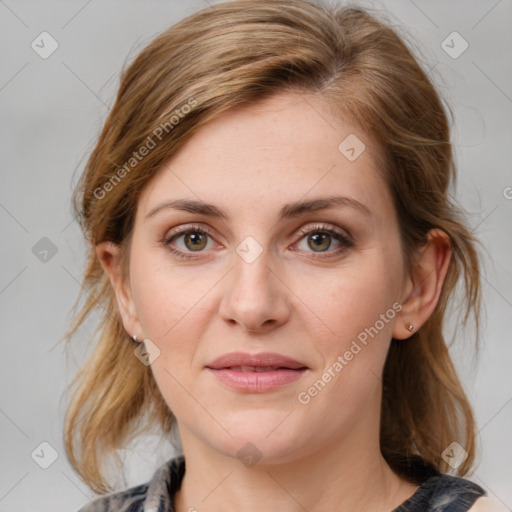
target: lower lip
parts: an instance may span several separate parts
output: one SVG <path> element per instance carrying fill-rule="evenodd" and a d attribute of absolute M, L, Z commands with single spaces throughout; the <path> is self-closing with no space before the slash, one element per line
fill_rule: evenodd
<path fill-rule="evenodd" d="M 284 369 L 263 372 L 241 371 L 236 371 L 229 369 L 207 369 L 220 381 L 224 384 L 238 391 L 254 393 L 261 393 L 271 391 L 279 388 L 284 385 L 288 384 L 297 380 L 306 372 L 305 368 L 300 370 Z"/>

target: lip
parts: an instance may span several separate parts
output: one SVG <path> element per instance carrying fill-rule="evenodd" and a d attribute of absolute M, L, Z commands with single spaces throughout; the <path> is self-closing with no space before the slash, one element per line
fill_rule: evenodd
<path fill-rule="evenodd" d="M 225 354 L 205 366 L 211 369 L 224 369 L 236 367 L 275 367 L 295 370 L 308 367 L 304 363 L 283 355 L 275 353 L 265 353 L 253 354 L 238 352 Z"/>
<path fill-rule="evenodd" d="M 206 369 L 212 373 L 219 381 L 231 388 L 242 392 L 261 393 L 274 390 L 297 380 L 309 369 L 304 363 L 280 354 L 270 353 L 251 354 L 238 352 L 223 355 L 206 365 Z"/>

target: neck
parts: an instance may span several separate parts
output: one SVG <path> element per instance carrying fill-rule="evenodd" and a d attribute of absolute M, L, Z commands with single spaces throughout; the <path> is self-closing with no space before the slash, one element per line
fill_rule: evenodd
<path fill-rule="evenodd" d="M 262 460 L 252 467 L 245 466 L 240 460 L 215 451 L 208 445 L 199 442 L 184 428 L 181 435 L 186 463 L 186 470 L 182 485 L 175 497 L 175 512 L 201 511 L 206 512 L 222 510 L 227 512 L 243 510 L 247 512 L 278 509 L 283 512 L 328 512 L 372 510 L 378 512 L 390 512 L 413 494 L 417 487 L 398 477 L 387 464 L 381 455 L 377 435 L 371 439 L 364 433 L 359 432 L 327 447 L 283 463 L 267 464 Z"/>

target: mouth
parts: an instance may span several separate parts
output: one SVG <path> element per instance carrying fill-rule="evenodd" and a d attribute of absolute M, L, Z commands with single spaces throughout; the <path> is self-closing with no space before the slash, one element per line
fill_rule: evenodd
<path fill-rule="evenodd" d="M 222 356 L 206 366 L 206 369 L 212 373 L 216 379 L 224 385 L 239 392 L 260 393 L 276 390 L 301 378 L 309 369 L 304 363 L 280 354 L 265 353 L 257 354 L 233 353 Z"/>
<path fill-rule="evenodd" d="M 222 369 L 231 370 L 237 372 L 255 372 L 259 373 L 280 370 L 299 370 L 303 368 L 291 368 L 287 367 L 269 366 L 236 366 L 232 367 L 220 368 Z"/>

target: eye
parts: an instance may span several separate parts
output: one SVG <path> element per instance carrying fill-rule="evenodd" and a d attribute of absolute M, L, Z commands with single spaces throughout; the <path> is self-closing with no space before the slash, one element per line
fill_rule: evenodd
<path fill-rule="evenodd" d="M 179 257 L 186 258 L 194 257 L 191 253 L 199 253 L 212 248 L 214 245 L 214 241 L 210 234 L 203 229 L 196 227 L 189 227 L 179 228 L 171 233 L 163 240 L 163 244 L 172 252 Z"/>
<path fill-rule="evenodd" d="M 326 253 L 330 256 L 334 254 L 338 254 L 353 246 L 353 243 L 348 236 L 323 226 L 312 226 L 314 227 L 304 228 L 299 231 L 300 234 L 304 235 L 296 245 L 297 249 L 303 251 L 317 253 L 317 254 Z"/>
<path fill-rule="evenodd" d="M 183 243 L 186 249 L 193 251 L 200 251 L 204 249 L 207 245 L 208 241 L 208 235 L 204 233 L 198 232 L 188 232 L 181 235 L 177 238 L 183 237 Z"/>
<path fill-rule="evenodd" d="M 322 233 L 317 232 L 309 234 L 306 238 L 306 242 L 309 248 L 316 252 L 323 252 L 327 250 L 331 247 L 332 243 L 332 236 L 327 233 Z"/>

